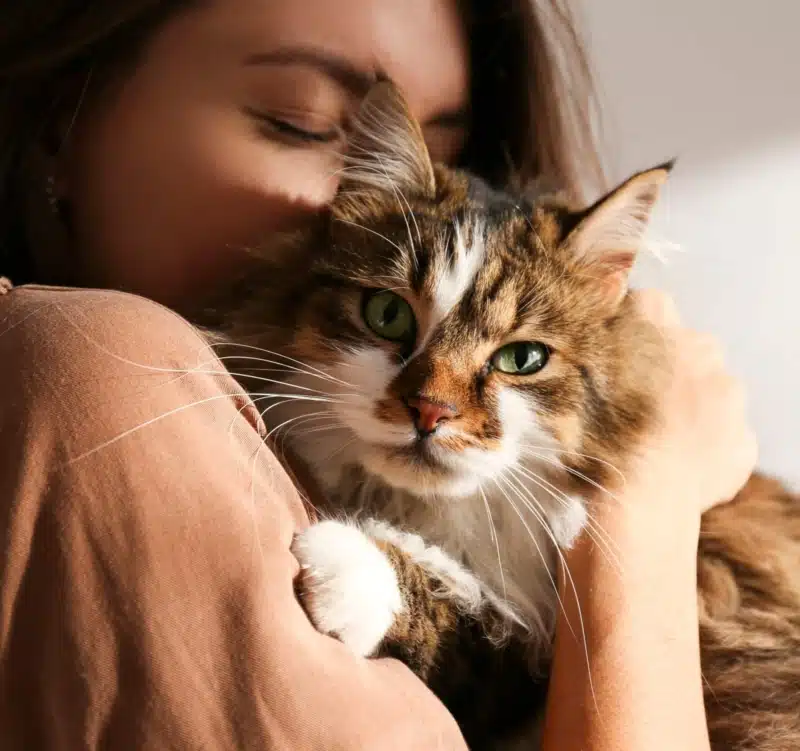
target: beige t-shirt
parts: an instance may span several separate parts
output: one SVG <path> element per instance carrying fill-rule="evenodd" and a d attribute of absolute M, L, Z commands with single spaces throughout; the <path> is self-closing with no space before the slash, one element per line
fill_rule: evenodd
<path fill-rule="evenodd" d="M 290 551 L 292 535 L 309 521 L 296 490 L 262 440 L 258 413 L 203 341 L 185 321 L 160 306 L 127 294 L 28 286 L 0 298 L 0 747 L 5 751 L 105 749 L 231 749 L 353 749 L 417 751 L 466 748 L 453 720 L 423 684 L 397 661 L 356 659 L 339 643 L 315 632 L 293 594 L 297 564 Z"/>

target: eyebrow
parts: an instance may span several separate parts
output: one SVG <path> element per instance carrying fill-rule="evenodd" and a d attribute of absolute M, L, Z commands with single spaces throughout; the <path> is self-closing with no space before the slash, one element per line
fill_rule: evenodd
<path fill-rule="evenodd" d="M 306 47 L 282 47 L 270 52 L 253 54 L 245 59 L 245 65 L 287 66 L 298 65 L 316 69 L 342 86 L 359 96 L 363 96 L 377 80 L 381 72 L 377 69 L 371 71 L 359 68 L 346 59 L 335 54 L 321 49 Z"/>
<path fill-rule="evenodd" d="M 245 58 L 245 66 L 303 66 L 315 69 L 359 97 L 364 96 L 371 87 L 384 75 L 382 70 L 377 67 L 371 70 L 359 68 L 347 59 L 329 51 L 313 47 L 281 47 L 272 51 L 253 54 Z M 447 128 L 467 128 L 469 121 L 469 107 L 459 107 L 439 113 L 424 123 L 425 126 L 435 126 Z"/>

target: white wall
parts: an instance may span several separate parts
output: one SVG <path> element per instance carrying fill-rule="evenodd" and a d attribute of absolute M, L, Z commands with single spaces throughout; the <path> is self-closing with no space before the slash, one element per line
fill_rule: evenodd
<path fill-rule="evenodd" d="M 675 295 L 687 322 L 722 338 L 732 367 L 746 379 L 751 396 L 752 415 L 761 441 L 761 466 L 800 486 L 800 98 L 800 0 L 583 0 L 583 19 L 601 95 L 609 171 L 615 180 L 676 155 L 679 160 L 654 225 L 656 233 L 680 244 L 684 252 L 671 255 L 667 267 L 649 261 L 638 268 L 636 283 L 663 287 Z"/>

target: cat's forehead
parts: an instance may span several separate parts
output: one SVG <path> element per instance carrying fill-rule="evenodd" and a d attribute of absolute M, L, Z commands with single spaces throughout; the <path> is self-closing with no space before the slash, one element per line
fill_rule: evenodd
<path fill-rule="evenodd" d="M 439 228 L 431 221 L 429 240 L 420 251 L 409 254 L 407 259 L 411 290 L 417 298 L 430 303 L 432 319 L 440 321 L 450 320 L 453 325 L 465 324 L 472 333 L 483 339 L 493 340 L 502 338 L 532 319 L 555 315 L 559 296 L 556 290 L 565 275 L 539 238 L 531 217 L 514 206 L 496 204 L 487 210 L 483 207 L 470 207 L 449 218 Z"/>
<path fill-rule="evenodd" d="M 537 264 L 553 254 L 561 239 L 562 230 L 558 205 L 547 194 L 538 195 L 534 192 L 524 196 L 494 188 L 481 178 L 464 173 L 440 168 L 437 172 L 438 182 L 437 199 L 413 206 L 426 231 L 428 243 L 416 252 L 441 252 L 443 240 L 454 237 L 463 239 L 466 233 L 473 241 L 483 242 L 486 259 L 497 258 L 504 262 L 518 267 L 517 271 L 533 270 Z M 467 227 L 473 231 L 464 232 Z"/>
<path fill-rule="evenodd" d="M 390 288 L 413 298 L 430 324 L 449 320 L 449 328 L 467 325 L 472 333 L 488 339 L 502 338 L 533 318 L 559 319 L 559 289 L 566 277 L 556 249 L 560 230 L 557 216 L 549 204 L 493 189 L 481 180 L 458 172 L 438 173 L 436 200 L 417 200 L 412 196 L 390 195 L 373 219 L 347 223 L 340 228 L 334 254 L 339 273 L 358 286 L 370 288 Z"/>
<path fill-rule="evenodd" d="M 525 296 L 546 285 L 553 273 L 561 273 L 556 250 L 560 237 L 560 227 L 557 214 L 549 205 L 493 189 L 480 179 L 457 175 L 450 185 L 446 183 L 437 200 L 414 211 L 412 229 L 417 229 L 398 241 L 398 251 L 405 259 L 414 290 L 442 293 L 445 289 L 452 296 L 468 294 L 472 302 L 497 302 L 507 296 Z"/>

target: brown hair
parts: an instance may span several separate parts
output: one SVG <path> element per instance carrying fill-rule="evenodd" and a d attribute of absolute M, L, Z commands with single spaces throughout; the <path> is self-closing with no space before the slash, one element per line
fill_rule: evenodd
<path fill-rule="evenodd" d="M 592 86 L 587 60 L 566 0 L 462 0 L 471 41 L 473 119 L 470 139 L 462 164 L 496 184 L 508 183 L 512 176 L 524 180 L 541 177 L 579 196 L 589 181 L 603 182 L 591 127 Z M 27 0 L 0 6 L 0 273 L 10 276 L 17 284 L 37 280 L 30 255 L 23 197 L 30 188 L 28 161 L 36 144 L 56 149 L 54 124 L 75 112 L 90 80 L 93 94 L 131 65 L 151 34 L 167 17 L 203 0 L 83 0 Z"/>

